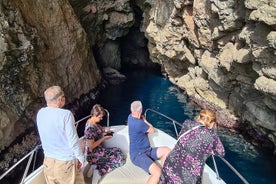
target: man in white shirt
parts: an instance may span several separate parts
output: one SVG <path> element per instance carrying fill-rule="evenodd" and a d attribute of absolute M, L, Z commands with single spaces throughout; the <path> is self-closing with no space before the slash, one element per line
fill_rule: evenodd
<path fill-rule="evenodd" d="M 43 166 L 44 164 L 44 173 L 47 184 L 52 184 L 56 183 L 63 184 L 84 184 L 84 178 L 81 169 L 84 165 L 85 160 L 84 157 L 83 152 L 79 143 L 79 138 L 76 131 L 75 124 L 74 126 L 75 121 L 74 117 L 71 111 L 62 108 L 65 104 L 65 99 L 63 90 L 58 86 L 52 86 L 47 89 L 44 93 L 45 101 L 46 99 L 47 106 L 40 109 L 37 115 L 37 125 L 45 156 Z"/>

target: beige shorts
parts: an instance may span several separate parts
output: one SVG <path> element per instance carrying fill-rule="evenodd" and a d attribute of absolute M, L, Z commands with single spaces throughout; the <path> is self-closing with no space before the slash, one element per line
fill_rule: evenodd
<path fill-rule="evenodd" d="M 83 174 L 81 170 L 77 168 L 77 160 L 65 161 L 58 160 L 51 158 L 46 157 L 45 156 L 43 166 L 44 164 L 44 174 L 47 184 L 57 184 L 55 183 L 64 184 L 85 184 Z"/>

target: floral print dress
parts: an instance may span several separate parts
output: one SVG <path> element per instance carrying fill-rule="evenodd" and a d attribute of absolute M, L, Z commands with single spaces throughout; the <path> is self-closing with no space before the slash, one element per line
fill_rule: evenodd
<path fill-rule="evenodd" d="M 200 184 L 206 159 L 211 156 L 212 152 L 221 156 L 224 156 L 225 152 L 224 148 L 220 139 L 217 134 L 213 130 L 208 128 L 204 126 L 199 127 L 182 136 L 181 135 L 192 128 L 202 124 L 190 120 L 186 120 L 183 124 L 181 131 L 179 135 L 180 138 L 173 149 L 167 157 L 163 166 L 161 179 L 160 184 Z"/>
<path fill-rule="evenodd" d="M 98 146 L 91 151 L 89 151 L 88 147 L 88 141 L 85 141 L 85 155 L 87 160 L 91 165 L 95 164 L 101 176 L 112 171 L 113 170 L 125 164 L 126 160 L 126 156 L 123 153 L 120 148 L 112 147 L 114 148 L 104 148 L 102 144 Z M 100 139 L 104 136 L 104 128 L 99 125 L 89 125 L 87 122 L 84 133 L 84 136 L 85 140 L 92 140 L 96 141 Z"/>

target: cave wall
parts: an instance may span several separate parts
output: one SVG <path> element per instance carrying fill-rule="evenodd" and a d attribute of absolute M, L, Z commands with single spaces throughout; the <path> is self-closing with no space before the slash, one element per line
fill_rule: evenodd
<path fill-rule="evenodd" d="M 83 1 L 77 0 L 69 0 L 74 10 L 76 15 L 88 36 L 89 41 L 97 62 L 100 67 L 103 68 L 110 67 L 117 70 L 121 70 L 121 58 L 120 39 L 128 33 L 130 28 L 134 25 L 135 21 L 135 16 L 129 0 L 87 0 Z"/>
<path fill-rule="evenodd" d="M 28 130 L 35 127 L 35 116 L 38 109 L 45 104 L 43 97 L 43 93 L 46 88 L 52 85 L 60 85 L 64 90 L 68 104 L 72 102 L 83 94 L 87 94 L 92 89 L 99 85 L 101 76 L 97 66 L 86 34 L 75 14 L 72 7 L 68 1 L 60 0 L 4 0 L 0 2 L 0 70 L 1 75 L 0 79 L 1 83 L 0 90 L 0 152 L 14 142 L 16 138 Z M 23 153 L 23 145 L 17 152 Z M 34 146 L 33 141 L 30 141 L 30 146 Z M 6 157 L 12 159 L 13 156 Z"/>
<path fill-rule="evenodd" d="M 218 110 L 218 115 L 226 111 L 233 121 L 225 121 L 219 122 L 223 125 L 232 128 L 246 124 L 253 128 L 252 137 L 264 137 L 274 143 L 274 150 L 276 143 L 276 45 L 276 1 L 270 0 L 183 0 L 169 0 L 149 1 L 137 0 L 136 2 L 144 12 L 144 18 L 142 28 L 149 41 L 148 46 L 152 62 L 160 63 L 173 83 L 185 90 L 189 96 L 200 102 L 208 103 Z"/>

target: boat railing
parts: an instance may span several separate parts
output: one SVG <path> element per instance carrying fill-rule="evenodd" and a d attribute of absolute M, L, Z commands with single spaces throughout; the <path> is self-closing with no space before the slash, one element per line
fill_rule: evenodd
<path fill-rule="evenodd" d="M 35 168 L 37 161 L 37 154 L 40 149 L 42 149 L 42 144 L 38 145 L 32 150 L 17 162 L 6 171 L 0 176 L 0 181 L 5 177 L 14 169 L 21 163 L 27 159 L 28 158 L 29 158 L 22 177 L 20 184 L 23 184 L 26 178 L 30 168 L 32 161 L 34 162 L 32 171 L 33 171 L 37 168 Z M 82 122 L 92 116 L 90 115 L 88 115 L 75 122 L 76 130 L 81 121 Z M 105 109 L 107 117 L 106 124 L 107 128 L 108 127 L 110 126 L 109 119 L 109 111 L 106 109 Z"/>
<path fill-rule="evenodd" d="M 91 117 L 91 113 L 90 115 L 88 115 L 75 122 L 76 129 L 77 129 L 80 123 L 81 122 Z M 110 114 L 108 110 L 106 109 L 104 109 L 106 113 L 107 118 L 106 121 L 106 127 L 109 127 L 110 125 Z"/>
<path fill-rule="evenodd" d="M 152 109 L 148 108 L 147 110 L 146 108 L 144 115 L 145 113 L 145 118 L 147 117 L 147 113 L 150 111 L 155 113 L 171 121 L 173 124 L 176 136 L 178 137 L 179 133 L 177 129 L 177 125 L 176 127 L 177 124 L 180 128 L 182 125 L 182 124 L 173 119 L 166 115 L 162 113 Z"/>
<path fill-rule="evenodd" d="M 22 158 L 6 171 L 0 176 L 0 180 L 1 180 L 15 168 L 21 163 L 28 158 L 29 158 L 23 175 L 21 180 L 20 184 L 23 184 L 25 180 L 27 175 L 33 159 L 34 161 L 32 172 L 33 171 L 35 170 L 35 165 L 36 167 L 35 162 L 36 164 L 37 155 L 38 151 L 43 147 L 41 145 L 37 145 L 35 148 Z"/>
<path fill-rule="evenodd" d="M 219 172 L 217 166 L 214 156 L 215 156 L 221 159 L 236 175 L 241 179 L 244 184 L 249 184 L 249 183 L 234 167 L 224 158 L 218 155 L 212 155 L 212 159 L 216 174 L 217 178 L 218 179 L 220 180 Z M 149 112 L 151 112 L 159 115 L 171 121 L 174 127 L 175 133 L 176 137 L 177 136 L 178 138 L 179 134 L 177 127 L 178 125 L 181 129 L 182 125 L 182 124 L 168 116 L 164 114 L 153 109 L 148 108 L 147 110 L 146 108 L 144 115 L 146 119 Z"/>

